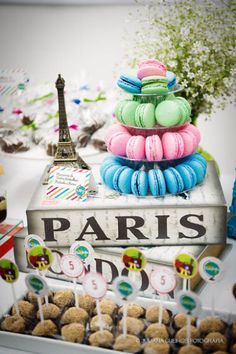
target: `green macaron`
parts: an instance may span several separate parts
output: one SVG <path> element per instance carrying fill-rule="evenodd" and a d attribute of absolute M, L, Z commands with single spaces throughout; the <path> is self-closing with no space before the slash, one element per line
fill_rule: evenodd
<path fill-rule="evenodd" d="M 191 113 L 191 106 L 187 100 L 183 97 L 176 97 L 176 100 L 180 102 L 185 106 L 188 111 L 189 117 Z"/>
<path fill-rule="evenodd" d="M 180 121 L 182 117 L 182 112 L 179 106 L 176 102 L 176 100 L 167 100 L 162 102 L 156 107 L 155 114 L 156 120 L 158 124 L 164 127 L 171 127 L 179 124 Z"/>
<path fill-rule="evenodd" d="M 179 120 L 179 125 L 183 124 L 189 119 L 191 112 L 191 107 L 187 100 L 185 98 L 181 97 L 176 97 L 176 98 L 175 102 L 179 105 L 180 111 L 181 109 L 182 115 L 180 122 Z"/>
<path fill-rule="evenodd" d="M 142 79 L 142 84 L 141 93 L 144 94 L 155 94 L 160 95 L 168 93 L 168 80 L 166 77 L 158 76 L 150 76 Z"/>
<path fill-rule="evenodd" d="M 135 125 L 138 127 L 148 128 L 152 128 L 156 125 L 155 114 L 155 106 L 151 103 L 143 103 L 145 104 L 140 104 L 137 108 L 135 114 Z"/>
<path fill-rule="evenodd" d="M 126 125 L 131 126 L 135 126 L 135 114 L 136 110 L 139 105 L 139 103 L 135 101 L 127 101 L 127 102 L 124 106 L 122 110 L 122 120 Z"/>
<path fill-rule="evenodd" d="M 126 124 L 125 123 L 122 118 L 122 113 L 124 108 L 127 103 L 131 102 L 131 100 L 121 100 L 123 101 L 119 101 L 115 108 L 115 115 L 118 121 L 122 123 L 122 124 Z"/>

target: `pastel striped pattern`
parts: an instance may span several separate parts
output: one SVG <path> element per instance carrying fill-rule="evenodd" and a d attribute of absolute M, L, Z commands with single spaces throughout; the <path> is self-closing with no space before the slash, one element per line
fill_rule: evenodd
<path fill-rule="evenodd" d="M 68 201 L 81 201 L 83 202 L 87 200 L 88 191 L 89 187 L 90 179 L 91 172 L 88 170 L 86 170 L 79 168 L 64 167 L 58 166 L 52 166 L 49 173 L 48 183 L 47 196 L 48 199 L 58 199 Z M 72 187 L 67 187 L 69 186 L 63 187 L 55 186 L 55 183 L 54 183 L 56 175 L 59 172 L 63 172 L 63 170 L 66 174 L 66 172 L 71 173 L 80 173 L 85 174 L 84 179 L 85 182 L 83 186 L 85 187 L 85 192 L 83 196 L 79 197 L 76 193 L 74 188 Z"/>
<path fill-rule="evenodd" d="M 21 83 L 25 83 L 27 78 L 25 72 L 21 69 L 19 68 L 14 70 L 10 69 L 0 69 L 0 96 L 10 96 L 15 95 L 18 90 L 18 85 L 21 81 Z"/>

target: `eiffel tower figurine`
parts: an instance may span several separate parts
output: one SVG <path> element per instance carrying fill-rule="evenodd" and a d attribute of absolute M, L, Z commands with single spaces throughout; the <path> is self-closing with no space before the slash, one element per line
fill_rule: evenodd
<path fill-rule="evenodd" d="M 68 126 L 66 111 L 65 107 L 64 92 L 65 82 L 59 73 L 56 83 L 56 86 L 58 93 L 59 120 L 59 139 L 54 159 L 54 165 L 64 165 L 74 167 L 79 167 L 83 169 L 91 169 L 82 158 L 76 153 L 74 145 L 71 139 L 70 132 Z"/>

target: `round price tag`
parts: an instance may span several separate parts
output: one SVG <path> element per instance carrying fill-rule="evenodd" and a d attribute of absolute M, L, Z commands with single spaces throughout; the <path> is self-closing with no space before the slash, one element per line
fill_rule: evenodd
<path fill-rule="evenodd" d="M 81 276 L 83 274 L 84 270 L 84 266 L 80 258 L 73 254 L 66 254 L 68 255 L 63 255 L 60 261 L 60 264 L 62 272 L 68 277 L 71 278 L 77 278 Z"/>
<path fill-rule="evenodd" d="M 174 266 L 175 270 L 179 277 L 185 279 L 189 279 L 194 278 L 198 271 L 198 263 L 194 256 L 190 255 L 192 254 L 184 253 L 182 253 L 177 255 L 174 261 Z"/>
<path fill-rule="evenodd" d="M 213 283 L 218 281 L 221 280 L 221 279 L 223 275 L 223 264 L 218 258 L 212 257 L 206 257 L 202 259 L 199 264 L 199 272 L 202 278 L 207 282 L 211 282 Z"/>
<path fill-rule="evenodd" d="M 48 295 L 49 291 L 49 288 L 47 283 L 44 278 L 38 275 L 34 274 L 28 274 L 25 279 L 26 287 L 27 285 L 28 290 L 33 292 L 34 293 L 39 296 L 44 296 Z"/>
<path fill-rule="evenodd" d="M 236 299 L 236 283 L 235 283 L 232 288 L 232 293 L 235 299 Z"/>
<path fill-rule="evenodd" d="M 73 243 L 70 248 L 70 252 L 71 254 L 75 254 L 77 256 L 87 265 L 91 263 L 94 258 L 94 251 L 92 247 L 88 242 L 84 241 L 77 241 Z"/>
<path fill-rule="evenodd" d="M 53 256 L 51 250 L 43 246 L 37 246 L 30 249 L 29 248 L 28 255 L 28 259 L 31 265 L 35 268 L 41 271 L 48 269 L 52 264 L 53 260 Z"/>
<path fill-rule="evenodd" d="M 96 299 L 100 299 L 104 297 L 107 291 L 107 283 L 105 279 L 100 273 L 94 272 L 89 272 L 84 276 L 82 286 L 83 284 L 84 291 L 89 295 Z"/>
<path fill-rule="evenodd" d="M 180 312 L 186 313 L 187 315 L 196 316 L 197 316 L 201 308 L 201 303 L 199 298 L 194 292 L 190 291 L 180 291 L 177 295 L 176 302 L 177 300 L 177 306 Z"/>
<path fill-rule="evenodd" d="M 24 242 L 24 246 L 26 251 L 27 251 L 32 248 L 38 246 L 45 246 L 45 244 L 43 240 L 38 235 L 32 234 L 30 234 L 26 236 Z"/>
<path fill-rule="evenodd" d="M 19 271 L 17 265 L 11 261 L 7 259 L 0 259 L 0 275 L 3 280 L 8 283 L 13 283 L 18 279 L 19 275 Z"/>
<path fill-rule="evenodd" d="M 151 272 L 150 277 L 150 283 L 154 290 L 155 290 L 160 294 L 167 294 L 174 290 L 176 287 L 176 278 L 175 274 L 171 269 L 164 267 L 157 267 Z"/>
<path fill-rule="evenodd" d="M 146 264 L 146 258 L 143 254 L 138 248 L 130 247 L 131 248 L 126 248 L 122 254 L 122 261 L 124 264 L 126 269 L 127 269 L 130 271 L 139 272 L 143 270 Z"/>
<path fill-rule="evenodd" d="M 115 279 L 113 283 L 113 289 L 115 293 L 115 294 L 118 298 L 119 299 L 124 302 L 129 302 L 135 300 L 138 294 L 138 289 L 134 283 L 126 276 L 120 276 Z"/>

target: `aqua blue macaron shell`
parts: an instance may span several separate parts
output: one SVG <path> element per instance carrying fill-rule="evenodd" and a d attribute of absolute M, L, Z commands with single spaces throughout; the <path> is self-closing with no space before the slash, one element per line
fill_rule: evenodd
<path fill-rule="evenodd" d="M 207 167 L 207 161 L 201 154 L 197 153 L 194 154 L 187 158 L 190 160 L 188 161 L 192 160 L 196 160 L 200 162 L 206 169 Z"/>
<path fill-rule="evenodd" d="M 129 93 L 133 94 L 137 94 L 141 93 L 141 84 L 142 86 L 141 80 L 140 80 L 136 77 L 129 75 L 121 75 L 117 82 L 117 84 L 120 88 Z"/>
<path fill-rule="evenodd" d="M 193 188 L 197 183 L 197 177 L 195 171 L 189 165 L 185 164 L 179 164 L 181 165 L 177 165 L 175 168 L 179 173 L 181 176 L 183 180 L 184 186 L 184 190 L 189 190 Z"/>
<path fill-rule="evenodd" d="M 164 172 L 163 172 L 167 188 L 167 191 L 172 194 L 177 194 L 183 191 L 184 189 L 184 183 L 182 178 L 178 171 L 175 168 L 171 167 L 167 168 L 169 169 L 164 170 Z"/>
<path fill-rule="evenodd" d="M 135 171 L 133 174 L 131 181 L 131 189 L 133 194 L 137 196 L 146 196 L 148 193 L 148 180 L 147 173 L 143 171 Z"/>
<path fill-rule="evenodd" d="M 169 71 L 167 71 L 166 74 L 166 76 L 168 80 L 168 89 L 170 90 L 174 88 L 176 84 L 176 76 L 173 72 Z"/>
<path fill-rule="evenodd" d="M 106 159 L 102 164 L 100 168 L 100 174 L 103 180 L 104 180 L 104 175 L 106 170 L 113 165 L 121 166 L 121 165 L 118 160 L 119 159 L 117 159 L 113 157 L 110 157 Z"/>
<path fill-rule="evenodd" d="M 206 173 L 206 169 L 203 164 L 199 161 L 195 159 L 191 159 L 193 160 L 188 161 L 188 165 L 195 171 L 197 178 L 197 184 L 198 184 L 202 183 L 205 177 Z"/>
<path fill-rule="evenodd" d="M 132 168 L 126 167 L 125 169 L 121 171 L 118 182 L 118 187 L 121 192 L 122 193 L 126 194 L 130 194 L 131 192 L 131 182 L 134 171 Z"/>
<path fill-rule="evenodd" d="M 119 165 L 111 165 L 113 166 L 108 166 L 104 169 L 103 176 L 103 180 L 106 185 L 112 189 L 114 189 L 113 183 L 113 179 L 114 175 L 116 172 L 121 166 Z"/>
<path fill-rule="evenodd" d="M 120 166 L 122 167 L 118 168 L 113 177 L 113 186 L 116 191 L 121 192 L 120 188 L 119 187 L 119 180 L 121 173 L 128 167 L 124 166 Z"/>
<path fill-rule="evenodd" d="M 153 196 L 162 196 L 166 194 L 166 185 L 164 177 L 162 171 L 159 169 L 150 169 L 148 173 L 148 177 L 149 187 L 151 192 Z"/>

